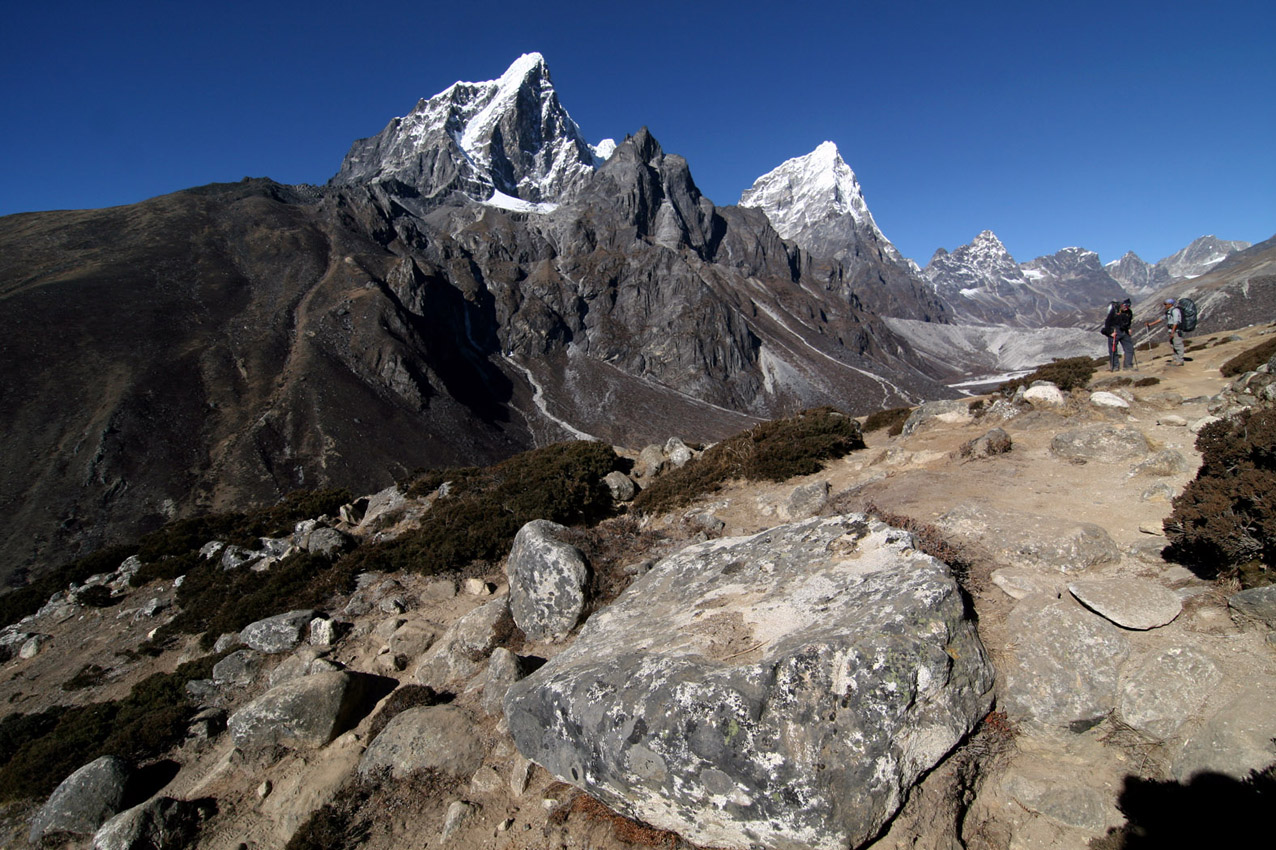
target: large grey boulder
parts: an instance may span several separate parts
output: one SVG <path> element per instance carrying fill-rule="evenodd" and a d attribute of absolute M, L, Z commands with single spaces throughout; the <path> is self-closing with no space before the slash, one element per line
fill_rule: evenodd
<path fill-rule="evenodd" d="M 275 745 L 295 749 L 321 747 L 357 723 L 371 708 L 375 700 L 386 691 L 378 677 L 341 671 L 314 674 L 286 681 L 241 708 L 229 717 L 228 724 L 235 746 L 246 751 L 260 751 Z"/>
<path fill-rule="evenodd" d="M 178 850 L 191 846 L 205 817 L 211 814 L 214 806 L 210 800 L 187 801 L 168 797 L 157 797 L 118 814 L 102 826 L 93 837 L 93 850 Z"/>
<path fill-rule="evenodd" d="M 516 535 L 507 560 L 506 569 L 509 582 L 509 605 L 514 621 L 529 639 L 536 641 L 556 641 L 566 637 L 579 620 L 585 604 L 585 593 L 589 572 L 583 555 L 578 548 L 564 541 L 561 536 L 568 532 L 565 527 L 546 520 L 535 520 L 524 525 Z"/>
<path fill-rule="evenodd" d="M 239 635 L 240 641 L 247 646 L 260 652 L 271 654 L 290 651 L 302 642 L 310 622 L 319 613 L 311 609 L 300 609 L 262 619 L 243 628 Z"/>
<path fill-rule="evenodd" d="M 663 560 L 584 626 L 573 645 L 509 689 L 505 702 L 506 718 L 519 750 L 562 780 L 582 787 L 609 806 L 699 844 L 718 847 L 841 848 L 873 837 L 898 810 L 909 787 L 951 749 L 991 707 L 993 671 L 947 567 L 911 547 L 912 536 L 860 515 L 810 519 L 753 535 L 697 544 Z"/>
<path fill-rule="evenodd" d="M 218 685 L 227 685 L 246 686 L 252 683 L 260 672 L 263 665 L 263 659 L 260 653 L 246 649 L 236 651 L 228 655 L 213 666 L 212 673 L 212 681 Z"/>
<path fill-rule="evenodd" d="M 105 755 L 81 767 L 61 782 L 33 819 L 30 834 L 30 843 L 38 845 L 44 837 L 65 833 L 84 836 L 91 835 L 105 822 L 120 811 L 125 797 L 127 784 L 133 772 L 132 765 L 116 756 Z"/>
<path fill-rule="evenodd" d="M 1060 458 L 1077 461 L 1093 461 L 1109 463 L 1145 456 L 1151 451 L 1151 445 L 1143 434 L 1133 427 L 1103 424 L 1069 430 L 1056 435 L 1051 442 L 1051 451 Z"/>
<path fill-rule="evenodd" d="M 475 719 L 461 709 L 450 705 L 436 705 L 408 709 L 393 717 L 372 742 L 360 760 L 358 771 L 361 776 L 368 776 L 386 769 L 394 779 L 403 779 L 429 768 L 457 778 L 469 778 L 482 764 L 485 750 L 475 731 Z"/>
<path fill-rule="evenodd" d="M 1082 731 L 1098 723 L 1113 710 L 1121 666 L 1130 653 L 1129 641 L 1115 626 L 1069 600 L 1038 594 L 1020 601 L 1008 618 L 1007 633 L 1014 637 L 1013 661 L 1004 672 L 1004 684 L 999 703 L 1012 717 L 1035 721 L 1044 725 Z"/>
<path fill-rule="evenodd" d="M 486 669 L 487 660 L 494 648 L 512 635 L 514 624 L 510 611 L 508 596 L 503 595 L 463 615 L 429 648 L 416 668 L 415 677 L 418 682 L 432 687 L 437 691 L 455 690 Z"/>

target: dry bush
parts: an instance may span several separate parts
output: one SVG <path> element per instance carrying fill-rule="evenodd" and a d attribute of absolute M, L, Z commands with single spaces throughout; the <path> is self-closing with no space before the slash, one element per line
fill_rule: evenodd
<path fill-rule="evenodd" d="M 915 520 L 914 518 L 884 510 L 871 502 L 864 505 L 864 512 L 873 516 L 889 525 L 909 532 L 913 535 L 915 548 L 924 553 L 948 565 L 955 579 L 965 589 L 969 589 L 974 561 L 974 557 L 960 544 L 949 541 L 940 529 L 933 525 Z"/>
<path fill-rule="evenodd" d="M 863 425 L 863 433 L 869 433 L 886 428 L 889 436 L 897 436 L 902 433 L 903 426 L 914 408 L 905 406 L 881 410 L 868 415 Z"/>
<path fill-rule="evenodd" d="M 1238 577 L 1247 585 L 1271 583 L 1271 571 L 1276 563 L 1276 412 L 1269 408 L 1248 411 L 1208 425 L 1198 434 L 1196 446 L 1204 458 L 1196 477 L 1174 501 L 1171 515 L 1163 523 L 1170 545 L 1165 556 L 1186 565 L 1204 577 Z"/>
<path fill-rule="evenodd" d="M 602 479 L 623 464 L 610 446 L 592 440 L 560 443 L 520 454 L 485 469 L 451 470 L 429 473 L 408 487 L 410 492 L 431 492 L 445 481 L 453 482 L 447 497 L 436 500 L 417 528 L 389 542 L 365 545 L 344 558 L 355 572 L 407 570 L 427 574 L 460 569 L 477 560 L 493 561 L 505 557 L 519 528 L 535 518 L 565 524 L 598 522 L 615 511 L 610 492 Z"/>
<path fill-rule="evenodd" d="M 568 803 L 553 814 L 558 823 L 564 823 L 571 815 L 578 815 L 587 820 L 604 823 L 610 826 L 614 837 L 621 842 L 632 846 L 676 848 L 685 844 L 679 835 L 671 831 L 658 829 L 616 813 L 586 793 L 576 793 Z"/>
<path fill-rule="evenodd" d="M 1091 379 L 1096 369 L 1096 362 L 1088 357 L 1076 357 L 1056 360 L 1040 367 L 1030 374 L 1001 384 L 998 389 L 1003 395 L 1011 395 L 1021 386 L 1027 387 L 1037 380 L 1052 382 L 1062 391 L 1066 392 L 1085 387 Z M 1107 363 L 1106 359 L 1100 359 L 1099 364 Z"/>
<path fill-rule="evenodd" d="M 1220 372 L 1225 377 L 1231 377 L 1251 371 L 1268 362 L 1272 356 L 1276 354 L 1276 337 L 1272 337 L 1257 345 L 1231 358 L 1220 366 Z"/>
<path fill-rule="evenodd" d="M 820 408 L 802 412 L 795 416 L 763 423 L 714 445 L 697 459 L 658 478 L 633 501 L 634 508 L 648 515 L 685 506 L 704 494 L 715 492 L 729 480 L 765 480 L 774 482 L 819 471 L 827 460 L 838 458 L 865 446 L 857 420 L 831 408 Z"/>
<path fill-rule="evenodd" d="M 1161 382 L 1161 378 L 1154 376 L 1147 376 L 1134 381 L 1133 387 L 1139 388 L 1157 385 Z"/>

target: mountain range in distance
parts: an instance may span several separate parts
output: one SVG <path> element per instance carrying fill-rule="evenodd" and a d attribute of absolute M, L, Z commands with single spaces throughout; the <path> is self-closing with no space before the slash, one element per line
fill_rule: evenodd
<path fill-rule="evenodd" d="M 6 574 L 42 568 L 192 513 L 266 502 L 295 489 L 336 486 L 369 493 L 418 468 L 481 464 L 560 439 L 592 437 L 633 448 L 675 436 L 707 442 L 806 407 L 832 405 L 854 414 L 960 394 L 949 385 L 1006 365 L 987 356 L 993 327 L 1000 339 L 1097 321 L 1108 298 L 1129 291 L 1089 253 L 1074 248 L 1019 266 L 990 232 L 920 269 L 896 250 L 875 223 L 853 173 L 830 142 L 761 176 L 735 206 L 717 206 L 697 189 L 686 159 L 665 152 L 645 127 L 619 143 L 589 144 L 559 100 L 542 56 L 528 53 L 494 81 L 455 84 L 352 147 L 327 186 L 285 186 L 263 179 L 195 188 L 117 208 L 0 217 L 0 364 L 8 378 L 1 407 L 0 499 L 11 521 L 0 535 L 0 566 Z M 1261 309 L 1271 244 L 1240 251 L 1189 284 L 1215 279 L 1216 308 Z M 1063 346 L 999 344 L 998 349 L 1049 359 Z M 1155 272 L 1133 281 L 1130 287 L 1156 287 Z M 930 344 L 942 335 L 951 344 L 946 355 Z"/>

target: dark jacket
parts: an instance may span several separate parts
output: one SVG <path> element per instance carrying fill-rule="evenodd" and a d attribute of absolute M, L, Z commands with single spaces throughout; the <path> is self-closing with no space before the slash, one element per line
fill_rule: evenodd
<path fill-rule="evenodd" d="M 1133 316 L 1132 311 L 1127 309 L 1123 310 L 1118 306 L 1110 309 L 1102 329 L 1102 333 L 1107 336 L 1112 336 L 1115 329 L 1118 336 L 1129 333 Z"/>

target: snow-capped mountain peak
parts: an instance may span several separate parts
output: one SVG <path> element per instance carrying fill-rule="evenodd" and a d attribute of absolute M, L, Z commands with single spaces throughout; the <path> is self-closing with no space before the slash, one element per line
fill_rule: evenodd
<path fill-rule="evenodd" d="M 484 202 L 495 199 L 497 204 L 508 208 L 510 199 L 528 202 L 528 209 L 543 210 L 573 192 L 591 174 L 599 155 L 584 140 L 579 129 L 559 101 L 542 54 L 529 53 L 519 57 L 498 79 L 484 82 L 458 82 L 431 98 L 421 100 L 409 115 L 392 120 L 378 136 L 354 142 L 332 184 L 362 183 L 410 186 L 409 196 L 420 206 L 429 206 L 457 195 Z"/>
<path fill-rule="evenodd" d="M 855 174 L 842 158 L 835 142 L 825 141 L 809 154 L 787 160 L 775 169 L 756 180 L 752 187 L 743 193 L 739 202 L 741 206 L 762 208 L 780 235 L 787 239 L 795 239 L 801 231 L 823 221 L 849 215 L 860 227 L 867 227 L 880 234 L 865 201 Z"/>

